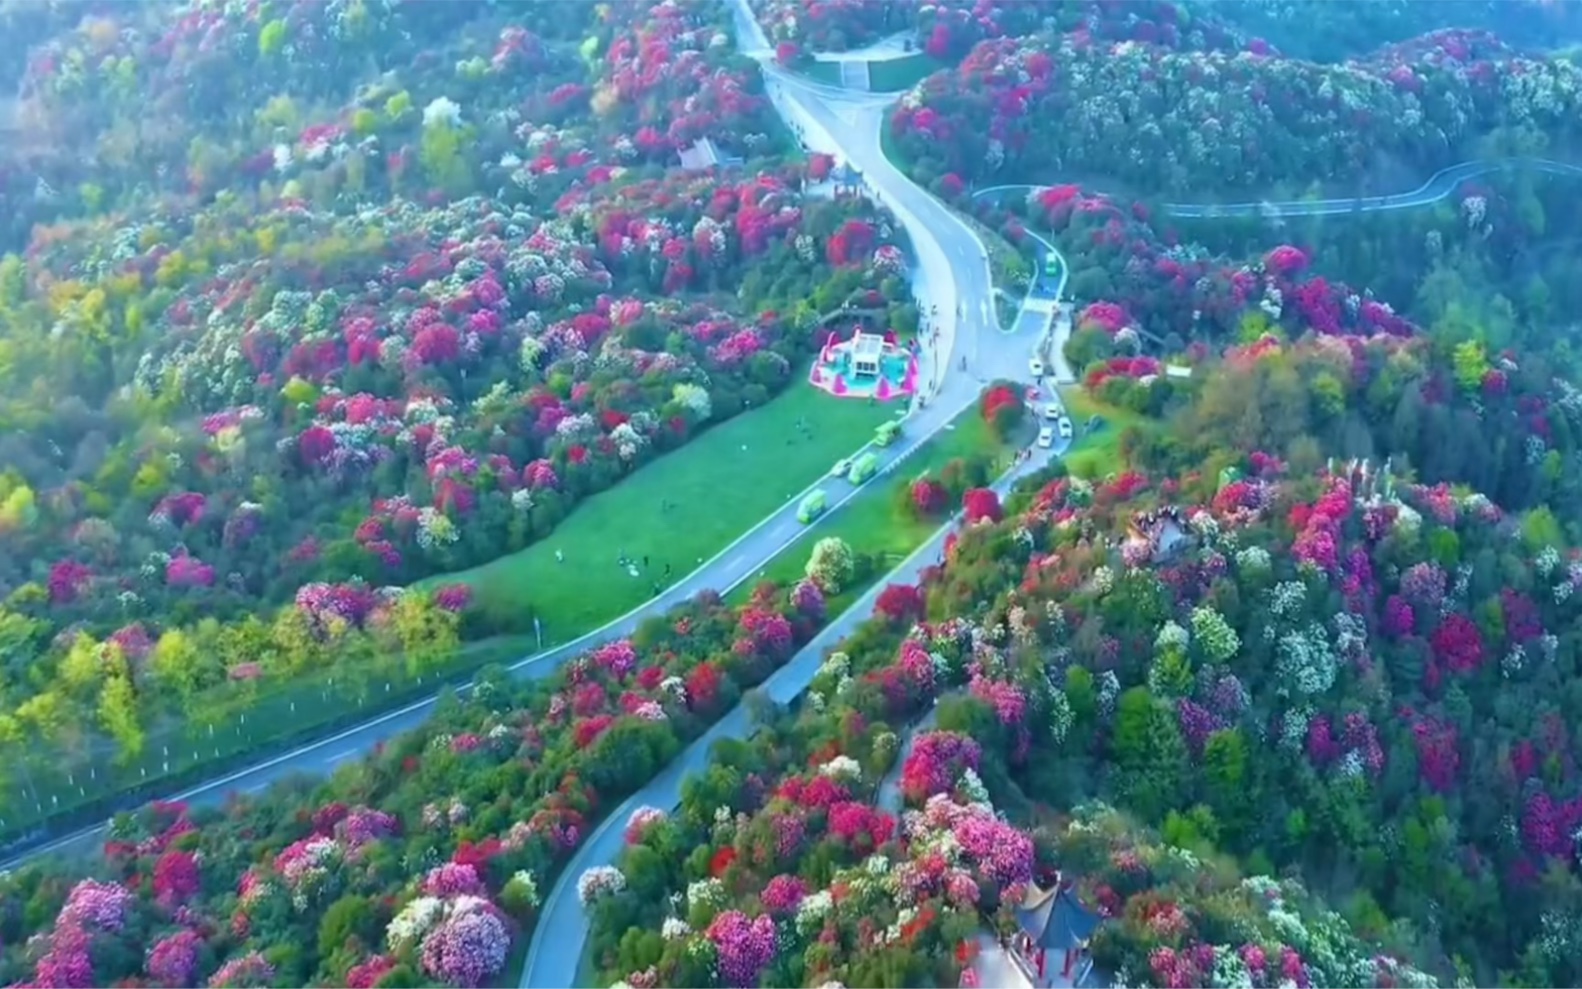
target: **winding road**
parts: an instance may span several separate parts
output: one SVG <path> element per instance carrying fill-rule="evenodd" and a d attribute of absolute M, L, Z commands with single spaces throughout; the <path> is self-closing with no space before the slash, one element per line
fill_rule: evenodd
<path fill-rule="evenodd" d="M 804 82 L 774 66 L 760 28 L 757 45 L 743 45 L 764 64 L 766 84 L 777 107 L 808 144 L 829 146 L 863 172 L 868 191 L 900 219 L 918 256 L 920 303 L 935 308 L 940 337 L 937 353 L 945 357 L 934 395 L 910 410 L 901 441 L 889 448 L 873 448 L 881 467 L 870 483 L 877 483 L 975 401 L 983 382 L 996 378 L 1024 379 L 1028 361 L 1049 325 L 1049 319 L 1020 319 L 1007 331 L 1000 327 L 993 303 L 991 276 L 982 244 L 965 223 L 894 168 L 883 153 L 879 137 L 885 108 L 894 96 L 855 93 Z M 523 658 L 507 666 L 513 676 L 536 679 L 549 675 L 567 660 L 603 642 L 630 634 L 646 618 L 666 611 L 707 589 L 727 593 L 756 576 L 773 557 L 818 531 L 818 523 L 803 525 L 795 518 L 803 495 L 816 488 L 824 489 L 830 502 L 825 519 L 861 491 L 842 479 L 826 478 L 815 483 L 667 590 L 626 615 L 569 643 Z M 393 736 L 423 724 L 438 700 L 437 693 L 325 737 L 165 797 L 198 806 L 217 804 L 232 793 L 252 794 L 293 775 L 325 775 L 346 761 L 362 757 Z M 108 822 L 57 837 L 43 834 L 8 849 L 1 870 L 50 853 L 80 854 L 92 851 L 102 840 Z"/>
<path fill-rule="evenodd" d="M 1434 204 L 1447 198 L 1464 182 L 1483 175 L 1516 171 L 1528 171 L 1573 177 L 1582 176 L 1582 166 L 1535 157 L 1513 157 L 1468 161 L 1440 170 L 1414 191 L 1378 196 L 1345 198 L 1198 204 L 1166 203 L 1163 208 L 1168 214 L 1181 218 L 1293 218 L 1401 210 Z M 1014 192 L 1032 193 L 1051 187 L 1046 185 L 1013 184 L 988 187 L 973 193 L 973 199 Z"/>
<path fill-rule="evenodd" d="M 808 147 L 837 154 L 862 173 L 866 189 L 904 224 L 920 264 L 920 286 L 937 302 L 942 338 L 954 362 L 946 370 L 958 372 L 963 357 L 969 374 L 950 373 L 930 408 L 963 409 L 975 399 L 980 382 L 995 378 L 1025 379 L 1028 359 L 1049 330 L 1054 306 L 1027 307 L 1008 331 L 1001 328 L 994 310 L 992 280 L 983 246 L 970 226 L 892 166 L 880 145 L 884 111 L 893 97 L 851 92 L 805 81 L 774 66 L 767 41 L 743 0 L 733 0 L 740 48 L 760 61 L 772 101 Z M 714 743 L 724 738 L 745 738 L 752 728 L 744 705 L 739 705 L 683 751 L 663 772 L 609 815 L 568 862 L 544 901 L 519 984 L 523 987 L 574 987 L 587 936 L 587 921 L 576 893 L 577 878 L 590 867 L 613 862 L 623 846 L 625 822 L 637 807 L 675 808 L 686 777 L 706 766 Z M 867 618 L 885 584 L 917 582 L 923 569 L 941 558 L 943 545 L 959 519 L 953 519 L 835 620 L 762 685 L 765 695 L 784 705 L 806 690 L 828 651 Z M 1002 495 L 1017 478 L 1039 469 L 1066 450 L 1064 443 L 1052 450 L 1037 450 L 993 485 Z M 1056 346 L 1054 375 L 1070 375 Z"/>
<path fill-rule="evenodd" d="M 588 932 L 587 920 L 576 891 L 578 878 L 588 869 L 601 864 L 613 864 L 625 843 L 625 827 L 633 811 L 645 805 L 669 810 L 679 805 L 684 779 L 707 766 L 713 745 L 723 739 L 743 739 L 753 731 L 745 704 L 740 704 L 678 755 L 654 780 L 612 811 L 579 848 L 545 898 L 519 986 L 558 989 L 575 986 Z M 942 560 L 944 544 L 960 519 L 955 517 L 837 618 L 759 688 L 773 701 L 784 706 L 807 689 L 829 651 L 871 615 L 879 594 L 888 583 L 916 583 L 924 569 Z M 992 485 L 1003 496 L 1017 479 L 1040 469 L 1064 450 L 1041 450 Z"/>
<path fill-rule="evenodd" d="M 1028 342 L 1045 340 L 1054 317 L 1060 326 L 1055 304 L 1070 272 L 1056 246 L 1038 237 L 1042 250 L 1061 259 L 1058 289 L 1053 300 L 1028 298 L 1017 321 L 1003 340 L 994 310 L 992 280 L 980 240 L 960 218 L 898 171 L 884 154 L 879 140 L 885 112 L 896 95 L 854 92 L 805 80 L 781 69 L 774 61 L 770 45 L 745 0 L 731 0 L 740 49 L 760 62 L 771 99 L 806 147 L 838 155 L 861 172 L 866 189 L 902 221 L 918 256 L 921 291 L 938 300 L 944 352 L 952 357 L 945 370 L 956 371 L 962 360 L 971 375 L 948 374 L 934 408 L 962 408 L 976 391 L 977 383 L 993 377 L 1023 378 Z M 575 986 L 588 935 L 587 919 L 575 892 L 578 878 L 589 868 L 614 863 L 624 844 L 624 827 L 633 810 L 646 805 L 671 810 L 679 804 L 683 780 L 706 766 L 713 746 L 719 739 L 744 739 L 752 730 L 745 705 L 740 705 L 682 752 L 663 772 L 609 815 L 576 852 L 545 899 L 519 983 L 521 989 Z M 1467 163 L 1441 171 L 1413 193 L 1352 199 L 1206 205 L 1172 204 L 1165 208 L 1180 217 L 1251 216 L 1312 216 L 1409 208 L 1443 200 L 1465 180 L 1492 172 L 1523 168 L 1564 175 L 1582 175 L 1582 167 L 1538 159 L 1502 159 Z M 914 581 L 936 559 L 958 519 L 953 519 L 828 626 L 764 684 L 763 691 L 774 702 L 785 705 L 806 690 L 827 652 L 868 617 L 884 584 Z M 993 485 L 1002 495 L 1018 477 L 1038 469 L 1065 451 L 1039 451 Z M 1056 378 L 1071 377 L 1058 345 L 1048 355 Z M 1043 188 L 1036 186 L 1001 186 L 976 195 Z"/>

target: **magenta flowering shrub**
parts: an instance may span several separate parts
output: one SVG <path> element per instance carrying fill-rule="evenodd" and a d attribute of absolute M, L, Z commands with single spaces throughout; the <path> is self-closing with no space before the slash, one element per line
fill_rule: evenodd
<path fill-rule="evenodd" d="M 133 896 L 126 888 L 116 883 L 101 883 L 89 878 L 74 885 L 61 911 L 56 923 L 112 932 L 119 931 L 124 923 Z"/>
<path fill-rule="evenodd" d="M 937 842 L 940 834 L 948 833 L 959 847 L 967 865 L 999 889 L 1024 886 L 1032 880 L 1033 844 L 1028 835 L 996 817 L 992 809 L 981 804 L 960 804 L 943 795 L 935 795 L 927 800 L 922 811 L 908 812 L 904 828 L 910 840 L 927 846 Z"/>
<path fill-rule="evenodd" d="M 253 952 L 227 962 L 211 976 L 207 983 L 210 989 L 260 989 L 271 984 L 276 974 L 274 968 L 260 954 Z"/>
<path fill-rule="evenodd" d="M 1382 151 L 1420 170 L 1421 177 L 1476 155 L 1476 138 L 1519 119 L 1558 134 L 1569 133 L 1568 101 L 1542 101 L 1533 95 L 1539 86 L 1562 85 L 1570 70 L 1561 62 L 1520 54 L 1486 33 L 1447 31 L 1338 65 L 1284 58 L 1264 44 L 1223 33 L 1215 50 L 1187 51 L 1167 37 L 1125 44 L 1103 37 L 1084 21 L 1027 37 L 994 39 L 978 44 L 954 70 L 932 75 L 891 114 L 891 133 L 903 155 L 925 176 L 953 173 L 981 184 L 1057 181 L 1075 167 L 1141 191 L 1198 194 L 1222 188 L 1238 199 L 1255 199 L 1282 185 L 1298 193 L 1310 181 L 1336 181 L 1338 196 L 1366 187 L 1375 154 Z M 1215 32 L 1213 12 L 1193 17 L 1191 35 Z M 1129 116 L 1115 105 L 1118 92 L 1130 93 Z M 1182 95 L 1211 91 L 1214 101 Z"/>
<path fill-rule="evenodd" d="M 466 863 L 449 862 L 435 867 L 423 879 L 422 890 L 425 894 L 447 899 L 463 896 L 480 896 L 484 891 L 484 887 L 475 867 Z"/>
<path fill-rule="evenodd" d="M 965 771 L 977 772 L 980 767 L 981 749 L 973 739 L 954 732 L 930 731 L 918 734 L 902 766 L 902 792 L 910 803 L 922 804 L 935 795 L 954 793 Z"/>
<path fill-rule="evenodd" d="M 483 986 L 504 967 L 511 940 L 508 930 L 497 909 L 475 896 L 464 896 L 454 902 L 447 915 L 423 940 L 421 954 L 423 970 L 448 985 L 463 987 Z"/>
<path fill-rule="evenodd" d="M 181 930 L 157 942 L 150 948 L 145 966 L 149 976 L 161 985 L 172 987 L 179 987 L 191 985 L 197 962 L 197 954 L 203 938 L 193 930 Z"/>
<path fill-rule="evenodd" d="M 774 877 L 765 885 L 760 897 L 763 907 L 770 915 L 778 917 L 792 915 L 808 893 L 807 883 L 798 876 L 783 874 Z"/>
<path fill-rule="evenodd" d="M 0 161 L 0 227 L 17 253 L 3 304 L 41 387 L 22 417 L 52 424 L 50 436 L 18 436 L 0 518 L 9 554 L 42 564 L 0 573 L 0 596 L 26 623 L 27 666 L 54 671 L 79 630 L 98 642 L 136 623 L 148 639 L 117 642 L 127 662 L 101 713 L 102 683 L 30 685 L 57 723 L 87 727 L 69 772 L 96 782 L 51 812 L 72 816 L 116 786 L 159 784 L 141 758 L 190 717 L 237 718 L 299 678 L 349 684 L 353 670 L 330 673 L 347 656 L 369 680 L 452 664 L 460 638 L 497 635 L 502 615 L 441 578 L 541 541 L 587 497 L 620 482 L 713 424 L 789 388 L 820 341 L 808 328 L 837 310 L 905 335 L 918 317 L 903 280 L 905 244 L 882 209 L 860 198 L 807 195 L 808 166 L 779 159 L 789 140 L 752 64 L 732 45 L 730 12 L 710 1 L 568 7 L 565 17 L 479 8 L 210 9 L 199 3 L 92 9 L 79 24 L 45 16 L 15 37 L 27 119 L 47 122 L 22 172 Z M 420 622 L 415 603 L 348 599 L 437 577 Z M 773 621 L 746 638 L 779 650 L 786 630 Z M 113 353 L 86 354 L 84 340 L 114 340 Z M 125 138 L 156 118 L 158 141 Z M 50 194 L 17 193 L 23 171 Z M 190 750 L 159 775 L 190 771 Z M 77 744 L 44 731 L 45 748 Z"/>
<path fill-rule="evenodd" d="M 774 959 L 776 948 L 776 928 L 772 918 L 766 915 L 751 919 L 739 911 L 731 910 L 720 913 L 709 925 L 707 935 L 717 949 L 721 977 L 733 986 L 752 987 L 757 985 L 760 972 Z"/>

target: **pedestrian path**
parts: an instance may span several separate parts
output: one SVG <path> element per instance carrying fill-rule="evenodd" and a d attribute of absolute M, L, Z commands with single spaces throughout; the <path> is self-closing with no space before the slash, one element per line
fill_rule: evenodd
<path fill-rule="evenodd" d="M 901 789 L 902 775 L 906 759 L 910 756 L 919 734 L 932 729 L 937 722 L 938 698 L 934 705 L 920 720 L 907 730 L 894 765 L 881 781 L 876 802 L 879 808 L 893 815 L 899 815 L 903 807 L 903 794 Z"/>
<path fill-rule="evenodd" d="M 1033 983 L 991 933 L 984 931 L 977 936 L 978 952 L 971 967 L 977 978 L 977 984 L 984 989 L 1035 989 Z"/>

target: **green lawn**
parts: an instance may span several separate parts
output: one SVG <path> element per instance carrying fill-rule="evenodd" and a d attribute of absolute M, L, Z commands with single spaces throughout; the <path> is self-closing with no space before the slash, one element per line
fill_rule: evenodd
<path fill-rule="evenodd" d="M 668 584 L 678 581 L 824 475 L 836 461 L 857 451 L 882 422 L 902 412 L 902 404 L 879 405 L 856 399 L 837 399 L 800 382 L 765 406 L 732 418 L 646 466 L 611 489 L 582 502 L 549 536 L 518 552 L 470 570 L 431 579 L 426 584 L 460 581 L 473 585 L 479 606 L 495 621 L 530 610 L 541 617 L 546 645 L 569 641 L 624 614 L 650 598 L 668 563 L 672 569 Z M 649 567 L 634 579 L 616 565 L 622 552 L 640 565 L 646 556 Z M 796 428 L 799 418 L 811 428 L 807 437 Z"/>
<path fill-rule="evenodd" d="M 937 71 L 949 68 L 949 64 L 933 58 L 921 51 L 901 58 L 869 62 L 870 91 L 884 93 L 910 89 L 923 79 Z"/>
<path fill-rule="evenodd" d="M 996 475 L 1008 465 L 1019 444 L 999 442 L 990 432 L 974 405 L 901 465 L 891 478 L 868 488 L 819 523 L 814 537 L 820 539 L 832 536 L 845 540 L 855 553 L 884 558 L 873 580 L 909 555 L 937 529 L 941 520 L 919 520 L 899 509 L 899 492 L 924 474 L 935 473 L 951 459 L 981 453 L 994 455 L 997 462 L 990 475 Z M 789 547 L 766 565 L 759 578 L 789 584 L 802 578 L 812 546 L 812 540 Z M 850 588 L 828 603 L 829 614 L 837 614 L 859 598 L 871 583 Z M 752 581 L 735 591 L 732 600 L 743 600 L 750 594 Z"/>
<path fill-rule="evenodd" d="M 1123 469 L 1124 462 L 1119 448 L 1122 431 L 1131 426 L 1147 429 L 1158 428 L 1158 423 L 1138 413 L 1101 402 L 1094 398 L 1080 384 L 1061 388 L 1062 398 L 1077 432 L 1076 442 L 1064 458 L 1071 475 L 1087 479 L 1102 479 Z M 1087 429 L 1090 419 L 1096 415 L 1102 418 L 1103 426 L 1091 433 Z"/>
<path fill-rule="evenodd" d="M 810 60 L 796 70 L 809 79 L 823 84 L 837 87 L 841 85 L 841 76 L 839 62 L 830 61 Z"/>

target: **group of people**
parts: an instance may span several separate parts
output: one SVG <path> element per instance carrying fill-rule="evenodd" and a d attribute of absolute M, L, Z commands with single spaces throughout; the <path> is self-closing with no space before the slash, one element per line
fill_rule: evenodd
<path fill-rule="evenodd" d="M 639 561 L 622 550 L 617 553 L 617 566 L 634 579 L 650 567 L 650 557 L 645 554 Z M 673 572 L 673 566 L 668 562 L 663 565 L 661 577 L 653 583 L 653 595 L 658 596 L 669 582 Z M 566 561 L 563 551 L 557 548 L 554 553 L 557 564 L 562 564 Z M 666 510 L 668 503 L 662 503 L 661 512 Z"/>
<path fill-rule="evenodd" d="M 616 564 L 632 578 L 638 578 L 641 572 L 650 569 L 650 557 L 646 554 L 641 557 L 641 570 L 639 566 L 639 561 L 628 555 L 623 550 L 618 553 Z M 661 577 L 653 582 L 652 591 L 655 598 L 659 595 L 669 581 L 673 572 L 673 566 L 668 562 L 663 565 Z"/>

